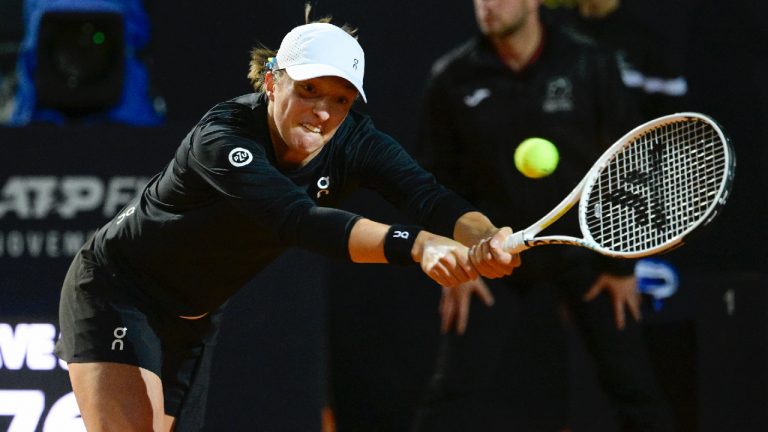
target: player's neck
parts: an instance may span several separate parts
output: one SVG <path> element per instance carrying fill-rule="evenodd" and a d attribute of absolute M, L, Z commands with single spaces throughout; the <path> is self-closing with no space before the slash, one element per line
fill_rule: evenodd
<path fill-rule="evenodd" d="M 539 19 L 531 19 L 529 23 L 518 31 L 501 37 L 491 38 L 491 42 L 503 63 L 516 72 L 518 72 L 525 68 L 537 55 L 540 51 L 540 47 L 543 40 L 543 28 Z"/>

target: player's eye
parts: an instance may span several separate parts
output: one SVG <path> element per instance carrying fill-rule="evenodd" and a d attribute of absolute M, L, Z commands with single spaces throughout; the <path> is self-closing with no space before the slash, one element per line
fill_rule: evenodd
<path fill-rule="evenodd" d="M 314 97 L 316 93 L 316 89 L 315 86 L 307 82 L 296 82 L 295 87 L 299 96 L 304 97 Z"/>

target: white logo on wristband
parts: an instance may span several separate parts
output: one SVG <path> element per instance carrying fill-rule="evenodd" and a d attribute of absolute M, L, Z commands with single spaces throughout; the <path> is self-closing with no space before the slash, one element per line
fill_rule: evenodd
<path fill-rule="evenodd" d="M 401 231 L 395 230 L 393 233 L 393 238 L 399 238 L 408 239 L 410 234 L 408 231 Z"/>

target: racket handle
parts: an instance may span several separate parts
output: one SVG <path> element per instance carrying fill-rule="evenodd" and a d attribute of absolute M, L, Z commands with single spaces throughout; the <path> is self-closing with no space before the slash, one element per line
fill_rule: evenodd
<path fill-rule="evenodd" d="M 506 238 L 503 245 L 503 249 L 510 253 L 518 253 L 529 248 L 525 243 L 524 236 L 525 231 L 517 231 L 511 235 Z"/>

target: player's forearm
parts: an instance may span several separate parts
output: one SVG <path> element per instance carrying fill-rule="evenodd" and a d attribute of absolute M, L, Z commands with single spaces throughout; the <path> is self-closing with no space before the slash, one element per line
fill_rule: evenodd
<path fill-rule="evenodd" d="M 352 261 L 360 263 L 388 263 L 405 265 L 419 263 L 423 272 L 441 286 L 452 287 L 477 278 L 478 274 L 470 261 L 467 247 L 454 240 L 422 230 L 418 227 L 405 225 L 386 225 L 360 218 L 352 228 L 349 239 L 349 250 Z"/>
<path fill-rule="evenodd" d="M 364 218 L 360 218 L 352 228 L 349 238 L 349 254 L 352 261 L 358 263 L 387 263 L 384 252 L 384 240 L 389 226 Z"/>
<path fill-rule="evenodd" d="M 459 218 L 455 224 L 453 236 L 455 240 L 467 246 L 473 245 L 483 239 L 490 237 L 496 233 L 499 229 L 483 214 L 476 211 L 466 213 Z"/>
<path fill-rule="evenodd" d="M 388 263 L 387 255 L 385 253 L 385 240 L 391 226 L 363 218 L 355 223 L 350 233 L 349 242 L 349 251 L 352 261 L 358 263 Z M 418 232 L 414 241 L 404 243 L 412 246 L 409 251 L 402 251 L 407 256 L 409 254 L 414 263 L 419 263 L 424 252 L 424 245 L 431 240 L 433 241 L 440 236 L 422 230 Z"/>

